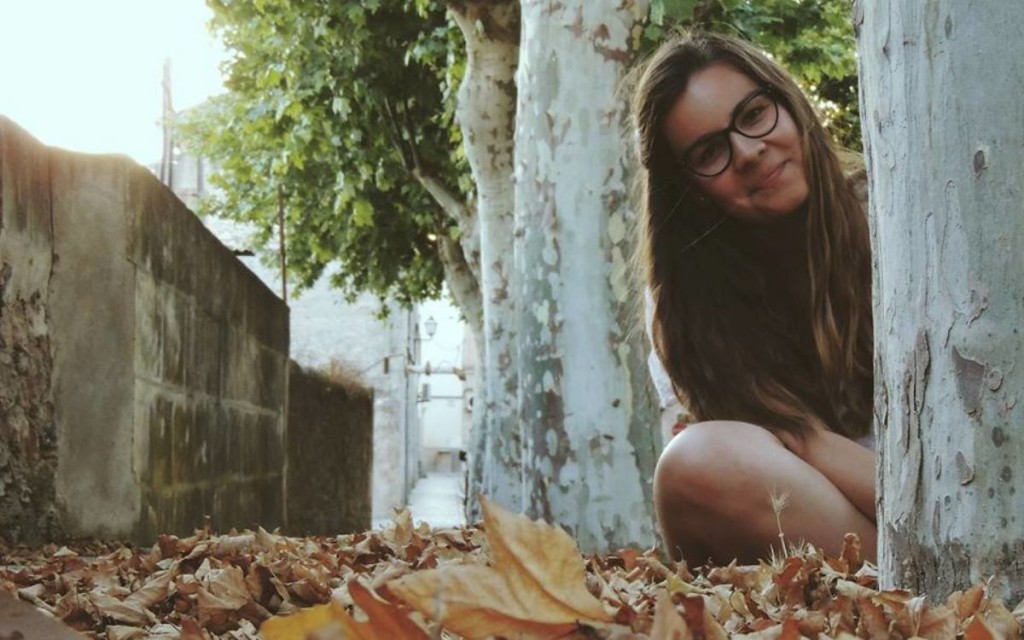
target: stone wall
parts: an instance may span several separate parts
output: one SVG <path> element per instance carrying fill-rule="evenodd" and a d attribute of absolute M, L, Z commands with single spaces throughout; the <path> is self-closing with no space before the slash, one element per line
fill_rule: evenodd
<path fill-rule="evenodd" d="M 420 443 L 417 395 L 418 376 L 404 371 L 416 346 L 414 327 L 417 321 L 417 312 L 403 308 L 396 300 L 387 300 L 391 312 L 384 318 L 380 317 L 381 300 L 375 295 L 366 293 L 348 301 L 330 282 L 341 265 L 332 262 L 313 286 L 297 291 L 291 286 L 288 303 L 291 310 L 290 353 L 293 360 L 306 369 L 332 370 L 340 367 L 357 372 L 359 379 L 374 390 L 374 458 L 372 487 L 374 522 L 387 521 L 393 517 L 395 508 L 406 504 L 409 492 L 419 475 Z M 208 162 L 185 155 L 177 156 L 174 173 L 175 193 L 187 204 L 198 205 L 200 198 L 211 195 L 208 181 L 201 178 L 209 169 Z M 251 238 L 257 234 L 252 225 L 210 216 L 202 221 L 227 247 L 243 254 L 257 248 Z M 276 263 L 270 266 L 258 255 L 239 255 L 239 259 L 273 291 L 281 291 L 281 272 Z M 276 256 L 277 248 L 271 239 L 264 251 Z"/>
<path fill-rule="evenodd" d="M 371 525 L 371 466 L 373 462 L 373 392 L 354 382 L 329 378 L 324 374 L 303 369 L 292 362 L 289 378 L 289 404 L 287 456 L 289 461 L 287 480 L 288 532 L 297 535 L 350 533 L 369 529 Z"/>
<path fill-rule="evenodd" d="M 416 312 L 404 309 L 394 300 L 389 301 L 390 312 L 386 318 L 379 317 L 381 301 L 376 295 L 365 293 L 348 302 L 329 282 L 336 264 L 332 264 L 313 286 L 289 297 L 291 312 L 291 357 L 304 368 L 330 371 L 339 367 L 356 372 L 362 383 L 373 389 L 373 411 L 374 433 L 372 474 L 373 515 L 374 521 L 388 521 L 394 516 L 394 508 L 405 505 L 411 488 L 417 477 L 413 464 L 419 459 L 419 446 L 416 396 L 417 376 L 405 372 L 406 359 L 414 347 L 413 330 L 416 323 Z M 207 218 L 203 221 L 228 246 L 235 249 L 250 249 L 245 228 L 222 219 Z M 262 265 L 258 256 L 242 256 L 241 260 L 274 291 L 280 291 L 280 270 Z"/>
<path fill-rule="evenodd" d="M 13 541 L 54 539 L 63 535 L 132 537 L 145 542 L 158 532 L 187 532 L 210 513 L 217 528 L 284 525 L 285 430 L 288 364 L 288 308 L 204 228 L 198 219 L 145 170 L 125 158 L 76 154 L 45 148 L 11 122 L 0 117 L 0 507 L 0 533 Z"/>
<path fill-rule="evenodd" d="M 141 171 L 130 192 L 130 210 L 138 212 L 130 261 L 135 265 L 136 347 L 134 352 L 136 433 L 141 443 L 148 439 L 149 464 L 141 463 L 144 501 L 150 509 L 145 522 L 149 532 L 186 530 L 197 525 L 205 514 L 212 514 L 215 528 L 261 525 L 268 528 L 284 524 L 283 486 L 289 328 L 287 306 L 208 232 L 197 218 L 148 174 Z"/>
<path fill-rule="evenodd" d="M 23 135 L 8 135 L 8 126 L 0 119 L 0 533 L 9 541 L 48 538 L 60 531 L 54 481 L 57 464 L 57 437 L 52 398 L 53 364 L 48 308 L 53 239 L 50 193 L 50 166 L 48 152 Z M 5 162 L 6 158 L 18 158 L 17 163 Z"/>

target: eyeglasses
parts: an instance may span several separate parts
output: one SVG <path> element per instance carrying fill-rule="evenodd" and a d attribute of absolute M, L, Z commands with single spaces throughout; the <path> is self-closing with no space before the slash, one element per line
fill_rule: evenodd
<path fill-rule="evenodd" d="M 684 166 L 693 173 L 705 177 L 714 177 L 724 172 L 730 165 L 734 153 L 729 135 L 734 131 L 750 139 L 756 139 L 764 137 L 771 133 L 777 125 L 779 113 L 778 103 L 768 89 L 759 89 L 748 96 L 734 108 L 728 128 L 705 135 L 682 151 L 679 157 Z"/>

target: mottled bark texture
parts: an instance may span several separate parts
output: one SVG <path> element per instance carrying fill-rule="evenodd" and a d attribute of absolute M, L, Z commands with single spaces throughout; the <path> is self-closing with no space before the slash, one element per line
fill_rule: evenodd
<path fill-rule="evenodd" d="M 568 527 L 585 551 L 602 551 L 626 545 L 651 545 L 655 538 L 650 486 L 655 460 L 657 414 L 644 367 L 645 351 L 638 335 L 630 331 L 634 298 L 627 272 L 631 246 L 624 136 L 627 120 L 626 98 L 616 90 L 634 55 L 633 42 L 648 9 L 648 2 L 612 0 L 538 1 L 522 1 L 522 39 L 517 77 L 518 101 L 515 141 L 515 254 L 518 327 L 519 411 L 524 431 L 525 506 L 528 513 Z"/>
<path fill-rule="evenodd" d="M 480 257 L 480 282 L 483 322 L 482 340 L 477 342 L 482 374 L 478 389 L 471 452 L 468 515 L 472 521 L 480 517 L 478 496 L 482 494 L 513 511 L 522 508 L 522 440 L 516 410 L 517 368 L 513 357 L 515 344 L 515 298 L 511 296 L 514 200 L 512 177 L 516 91 L 514 81 L 519 49 L 519 1 L 488 1 L 452 3 L 448 5 L 463 35 L 467 54 L 466 72 L 459 90 L 457 115 L 476 186 Z"/>
<path fill-rule="evenodd" d="M 902 1 L 865 0 L 854 7 L 861 67 L 862 109 L 870 184 L 871 220 L 875 265 L 876 420 L 880 444 L 879 481 L 880 570 L 885 587 L 897 585 L 941 599 L 950 592 L 993 575 L 996 592 L 1016 603 L 1024 594 L 1024 491 L 1017 492 L 1024 450 L 1024 302 L 1024 101 L 1024 4 L 1018 2 Z"/>

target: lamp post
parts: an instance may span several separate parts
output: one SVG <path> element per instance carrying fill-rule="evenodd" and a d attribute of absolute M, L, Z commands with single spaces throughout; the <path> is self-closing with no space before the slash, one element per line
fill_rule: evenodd
<path fill-rule="evenodd" d="M 451 365 L 444 365 L 432 366 L 429 361 L 420 364 L 418 361 L 420 357 L 419 350 L 419 343 L 431 340 L 436 332 L 439 323 L 431 315 L 427 320 L 423 322 L 423 327 L 427 336 L 426 340 L 421 339 L 417 329 L 415 340 L 416 345 L 414 356 L 407 365 L 405 370 L 409 373 L 420 374 L 428 376 L 434 374 L 449 374 L 454 375 L 462 381 L 466 380 L 465 372 L 462 368 Z"/>

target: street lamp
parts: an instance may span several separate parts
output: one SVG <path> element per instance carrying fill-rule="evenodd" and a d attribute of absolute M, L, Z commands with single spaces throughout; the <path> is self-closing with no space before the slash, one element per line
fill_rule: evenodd
<path fill-rule="evenodd" d="M 465 372 L 461 367 L 457 367 L 453 365 L 440 365 L 432 366 L 429 361 L 421 363 L 415 362 L 411 357 L 405 368 L 407 373 L 419 374 L 429 376 L 435 374 L 445 374 L 454 375 L 462 381 L 466 381 L 466 376 Z M 417 331 L 414 341 L 418 343 L 431 340 L 435 334 L 438 326 L 438 323 L 433 316 L 429 316 L 422 324 L 423 329 L 427 337 L 421 340 Z M 418 349 L 416 349 L 416 355 L 418 360 Z"/>

